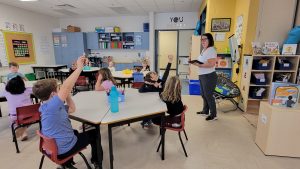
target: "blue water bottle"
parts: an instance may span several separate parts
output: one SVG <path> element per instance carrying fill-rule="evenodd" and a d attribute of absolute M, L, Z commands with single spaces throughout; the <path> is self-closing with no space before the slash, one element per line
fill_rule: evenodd
<path fill-rule="evenodd" d="M 109 97 L 110 101 L 111 112 L 114 113 L 120 112 L 119 111 L 118 98 L 119 92 L 117 90 L 116 86 L 112 86 L 111 89 Z"/>

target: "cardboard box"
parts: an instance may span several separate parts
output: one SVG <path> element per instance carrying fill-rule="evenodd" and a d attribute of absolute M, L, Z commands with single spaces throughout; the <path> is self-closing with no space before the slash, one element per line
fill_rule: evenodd
<path fill-rule="evenodd" d="M 67 31 L 70 32 L 79 32 L 82 30 L 78 27 L 77 27 L 69 25 L 68 27 L 67 25 Z"/>

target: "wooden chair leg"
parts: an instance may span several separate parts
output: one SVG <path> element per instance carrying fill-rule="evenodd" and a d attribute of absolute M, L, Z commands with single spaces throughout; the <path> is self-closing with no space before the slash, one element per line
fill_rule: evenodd
<path fill-rule="evenodd" d="M 84 155 L 80 152 L 79 153 L 79 154 L 83 159 L 88 169 L 92 169 Z"/>
<path fill-rule="evenodd" d="M 39 169 L 42 169 L 43 164 L 45 155 L 44 154 L 41 158 L 40 165 L 39 164 Z"/>
<path fill-rule="evenodd" d="M 188 157 L 187 153 L 182 140 L 181 136 L 181 132 L 178 132 L 179 138 L 183 149 L 186 157 Z"/>

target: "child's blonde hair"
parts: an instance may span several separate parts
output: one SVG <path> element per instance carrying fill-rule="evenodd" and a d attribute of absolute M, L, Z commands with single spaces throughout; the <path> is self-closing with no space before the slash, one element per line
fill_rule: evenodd
<path fill-rule="evenodd" d="M 102 79 L 101 83 L 106 80 L 108 80 L 113 81 L 111 82 L 115 85 L 117 85 L 117 84 L 113 76 L 112 75 L 111 71 L 107 68 L 102 68 L 98 71 L 100 72 L 98 73 L 102 75 Z"/>
<path fill-rule="evenodd" d="M 161 96 L 162 100 L 167 101 L 173 103 L 174 103 L 181 100 L 181 84 L 180 80 L 178 76 L 173 76 L 169 78 L 166 83 L 163 92 L 162 91 Z"/>

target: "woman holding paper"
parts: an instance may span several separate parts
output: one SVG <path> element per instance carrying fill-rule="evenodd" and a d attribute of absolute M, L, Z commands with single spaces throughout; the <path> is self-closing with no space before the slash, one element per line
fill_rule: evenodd
<path fill-rule="evenodd" d="M 190 63 L 192 64 L 199 67 L 199 77 L 201 88 L 203 100 L 203 110 L 196 113 L 198 114 L 207 116 L 206 120 L 209 121 L 213 120 L 217 120 L 217 115 L 215 99 L 213 96 L 213 93 L 215 89 L 217 82 L 217 75 L 215 71 L 215 66 L 217 57 L 217 53 L 214 47 L 214 41 L 212 36 L 210 33 L 206 33 L 201 36 L 201 44 L 203 48 L 203 49 L 198 59 L 199 62 L 194 62 Z"/>

